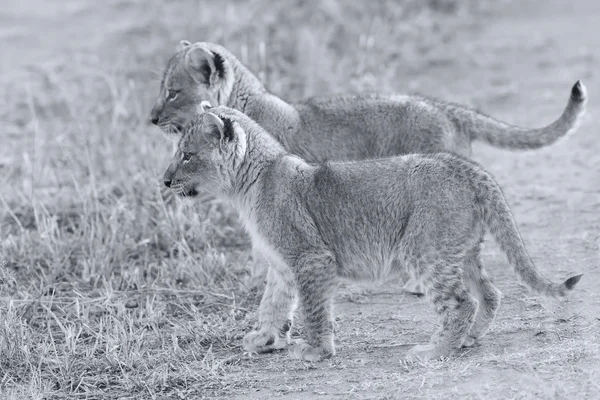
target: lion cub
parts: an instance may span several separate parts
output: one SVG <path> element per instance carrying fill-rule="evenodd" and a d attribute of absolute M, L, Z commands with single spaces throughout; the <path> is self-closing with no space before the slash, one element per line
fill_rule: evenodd
<path fill-rule="evenodd" d="M 199 190 L 228 199 L 239 212 L 255 246 L 269 262 L 268 281 L 259 311 L 260 329 L 244 337 L 244 348 L 249 351 L 263 352 L 287 347 L 294 309 L 298 300 L 305 314 L 307 340 L 295 343 L 288 349 L 293 358 L 317 361 L 335 354 L 332 307 L 337 280 L 341 278 L 356 280 L 379 279 L 406 269 L 411 276 L 420 282 L 443 322 L 429 343 L 411 348 L 408 358 L 431 359 L 448 356 L 461 347 L 471 345 L 488 330 L 500 303 L 500 292 L 493 285 L 483 267 L 479 248 L 486 230 L 491 231 L 522 280 L 535 291 L 550 296 L 565 296 L 577 283 L 582 275 L 573 276 L 560 284 L 549 282 L 533 265 L 500 189 L 492 177 L 477 164 L 464 158 L 446 153 L 402 156 L 384 159 L 311 165 L 284 150 L 281 144 L 250 118 L 238 111 L 221 106 L 209 110 L 185 128 L 173 160 L 164 176 L 164 183 L 180 196 L 194 196 Z"/>
<path fill-rule="evenodd" d="M 309 98 L 296 103 L 289 103 L 269 92 L 255 75 L 229 51 L 222 46 L 213 43 L 181 41 L 175 54 L 170 58 L 160 85 L 160 91 L 151 113 L 151 121 L 171 137 L 179 139 L 182 128 L 197 114 L 196 109 L 203 100 L 219 105 L 225 105 L 243 112 L 263 127 L 281 143 L 286 150 L 310 162 L 357 160 L 388 157 L 413 153 L 451 152 L 470 157 L 472 141 L 482 141 L 497 147 L 512 150 L 536 149 L 552 144 L 568 133 L 575 130 L 586 108 L 587 94 L 585 86 L 579 80 L 573 85 L 564 111 L 553 123 L 538 129 L 529 129 L 511 125 L 464 106 L 416 95 L 352 94 Z M 264 260 L 255 252 L 254 277 L 261 278 L 264 274 Z M 406 285 L 407 291 L 417 293 L 422 292 L 412 281 Z"/>

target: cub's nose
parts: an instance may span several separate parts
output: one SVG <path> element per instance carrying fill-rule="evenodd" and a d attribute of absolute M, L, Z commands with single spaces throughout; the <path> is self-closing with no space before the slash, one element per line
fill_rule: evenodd
<path fill-rule="evenodd" d="M 165 186 L 170 188 L 171 186 L 172 181 L 169 179 L 164 179 L 164 181 L 163 181 L 165 185 Z"/>
<path fill-rule="evenodd" d="M 157 125 L 159 121 L 159 118 L 156 116 L 151 116 L 150 121 L 152 124 Z"/>

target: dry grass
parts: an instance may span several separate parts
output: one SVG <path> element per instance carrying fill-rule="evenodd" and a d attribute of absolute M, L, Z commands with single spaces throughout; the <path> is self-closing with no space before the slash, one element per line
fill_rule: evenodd
<path fill-rule="evenodd" d="M 229 47 L 276 92 L 289 99 L 328 92 L 376 89 L 407 91 L 401 74 L 418 71 L 430 49 L 452 40 L 452 32 L 477 10 L 476 2 L 405 0 L 367 3 L 330 0 L 302 8 L 303 1 L 285 2 L 262 0 L 219 2 L 110 0 L 103 4 L 80 1 L 47 4 L 33 0 L 5 12 L 6 29 L 0 31 L 5 54 L 21 56 L 5 59 L 0 110 L 5 145 L 0 152 L 1 183 L 4 189 L 0 195 L 0 252 L 6 261 L 0 279 L 0 388 L 4 398 L 185 398 L 226 392 L 248 383 L 242 378 L 232 379 L 227 371 L 243 357 L 238 344 L 254 322 L 259 294 L 246 286 L 248 242 L 230 209 L 209 200 L 191 210 L 164 203 L 159 178 L 168 162 L 169 149 L 158 131 L 147 124 L 149 109 L 158 88 L 157 76 L 179 39 L 216 41 Z"/>

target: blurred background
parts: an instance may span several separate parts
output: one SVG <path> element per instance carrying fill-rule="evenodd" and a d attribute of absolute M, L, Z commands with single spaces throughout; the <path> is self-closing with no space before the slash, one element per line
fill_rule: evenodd
<path fill-rule="evenodd" d="M 241 389 L 262 381 L 240 372 L 270 367 L 241 358 L 240 339 L 254 325 L 261 288 L 248 287 L 249 241 L 229 207 L 210 199 L 188 208 L 163 200 L 161 177 L 170 159 L 170 145 L 148 119 L 166 63 L 180 40 L 216 42 L 228 48 L 262 80 L 270 91 L 291 102 L 308 96 L 359 91 L 394 93 L 417 92 L 476 107 L 507 122 L 533 127 L 548 124 L 561 113 L 573 82 L 582 78 L 593 99 L 597 91 L 596 56 L 600 7 L 594 2 L 465 0 L 309 1 L 241 0 L 237 1 L 146 0 L 12 0 L 0 10 L 0 105 L 0 254 L 5 263 L 0 275 L 0 387 L 11 398 L 61 398 L 65 396 L 108 396 L 125 398 L 192 397 L 207 394 L 246 393 Z M 597 261 L 599 149 L 588 120 L 570 141 L 534 153 L 514 154 L 477 145 L 474 156 L 496 175 L 537 253 L 555 252 L 546 265 L 562 273 L 561 263 Z M 383 387 L 381 394 L 413 385 L 411 374 Z M 493 251 L 486 257 L 503 264 L 503 256 Z"/>

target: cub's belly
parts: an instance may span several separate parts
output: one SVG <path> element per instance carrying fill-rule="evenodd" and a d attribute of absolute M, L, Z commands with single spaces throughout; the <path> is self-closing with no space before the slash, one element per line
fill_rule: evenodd
<path fill-rule="evenodd" d="M 376 281 L 400 275 L 404 268 L 401 255 L 390 256 L 374 255 L 371 257 L 360 256 L 348 257 L 343 257 L 341 261 L 338 257 L 338 274 L 340 278 L 358 281 Z"/>

